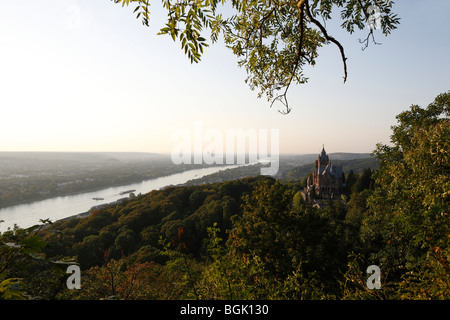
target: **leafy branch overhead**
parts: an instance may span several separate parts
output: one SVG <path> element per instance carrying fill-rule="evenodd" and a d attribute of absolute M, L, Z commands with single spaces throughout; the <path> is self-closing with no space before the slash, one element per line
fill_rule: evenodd
<path fill-rule="evenodd" d="M 192 63 L 200 61 L 204 48 L 208 47 L 207 38 L 214 44 L 222 33 L 225 44 L 238 58 L 238 65 L 246 69 L 248 76 L 246 80 L 252 90 L 259 89 L 258 97 L 265 95 L 272 104 L 278 100 L 284 107 L 283 113 L 289 113 L 290 109 L 286 95 L 292 83 L 301 84 L 308 81 L 302 70 L 305 65 L 315 65 L 319 47 L 331 43 L 337 47 L 343 63 L 344 83 L 347 79 L 347 58 L 343 47 L 338 39 L 334 38 L 326 26 L 326 21 L 331 19 L 334 8 L 340 11 L 341 27 L 351 34 L 357 29 L 361 30 L 370 26 L 366 40 L 361 41 L 367 48 L 370 38 L 376 43 L 373 31 L 374 27 L 379 28 L 386 37 L 399 23 L 399 18 L 392 11 L 393 1 L 387 0 L 296 0 L 290 1 L 274 0 L 233 0 L 229 1 L 221 0 L 181 0 L 177 1 L 163 0 L 163 6 L 168 12 L 167 24 L 160 29 L 159 34 L 167 34 L 181 43 L 181 47 Z M 136 3 L 135 12 L 145 26 L 149 26 L 149 0 L 111 0 L 124 6 Z M 223 12 L 233 13 L 224 18 Z M 219 11 L 219 5 L 224 11 Z"/>

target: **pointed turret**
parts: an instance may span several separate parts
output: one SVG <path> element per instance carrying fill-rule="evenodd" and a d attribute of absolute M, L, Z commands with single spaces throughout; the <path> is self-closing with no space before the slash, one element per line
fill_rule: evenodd
<path fill-rule="evenodd" d="M 328 165 L 329 161 L 328 155 L 327 155 L 323 145 L 323 148 L 319 157 L 319 162 L 323 165 L 325 166 Z"/>

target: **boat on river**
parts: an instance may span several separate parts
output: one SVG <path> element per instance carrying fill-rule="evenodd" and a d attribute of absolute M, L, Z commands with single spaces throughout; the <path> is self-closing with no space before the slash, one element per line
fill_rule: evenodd
<path fill-rule="evenodd" d="M 131 190 L 124 191 L 119 193 L 121 195 L 128 194 L 137 190 L 133 189 Z"/>

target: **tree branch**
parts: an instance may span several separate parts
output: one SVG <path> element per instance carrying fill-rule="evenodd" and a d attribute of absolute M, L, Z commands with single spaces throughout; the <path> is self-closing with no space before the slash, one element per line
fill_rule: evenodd
<path fill-rule="evenodd" d="M 289 88 L 299 66 L 302 55 L 303 57 L 302 50 L 303 46 L 304 30 L 304 22 L 303 24 L 304 16 L 304 8 L 305 0 L 300 0 L 297 5 L 299 9 L 299 28 L 300 38 L 297 50 L 297 52 L 294 64 L 294 68 L 292 72 L 287 85 L 283 94 L 280 95 L 273 99 L 270 106 L 271 108 L 275 101 L 280 101 L 285 107 L 287 111 L 283 111 L 277 110 L 282 114 L 288 114 L 291 110 L 289 107 L 288 101 L 286 96 Z"/>
<path fill-rule="evenodd" d="M 344 83 L 346 82 L 347 78 L 347 66 L 346 61 L 347 59 L 345 55 L 343 46 L 333 37 L 328 35 L 328 34 L 324 26 L 317 20 L 313 17 L 310 11 L 309 4 L 308 0 L 305 0 L 306 13 L 310 21 L 316 25 L 320 30 L 327 40 L 332 42 L 337 45 L 340 51 L 342 60 L 344 65 Z"/>
<path fill-rule="evenodd" d="M 368 46 L 369 42 L 369 37 L 372 36 L 372 40 L 374 44 L 379 45 L 383 44 L 381 43 L 376 42 L 374 36 L 372 28 L 367 36 L 365 40 L 358 39 L 361 44 L 365 43 L 363 44 L 365 45 L 361 48 L 363 52 Z"/>
<path fill-rule="evenodd" d="M 358 0 L 359 5 L 360 5 L 364 15 L 366 19 L 367 22 L 369 18 L 369 17 L 367 13 L 364 8 L 363 4 L 362 4 L 361 0 Z"/>
<path fill-rule="evenodd" d="M 259 21 L 257 26 L 253 28 L 252 29 L 249 33 L 246 38 L 246 47 L 248 47 L 248 44 L 250 40 L 250 38 L 255 32 L 257 30 L 261 28 L 266 20 L 276 11 L 276 7 L 274 7 Z M 262 36 L 262 31 L 261 34 Z"/>
<path fill-rule="evenodd" d="M 372 39 L 375 45 L 381 45 L 381 43 L 377 43 L 375 40 L 374 36 L 373 31 L 371 28 L 370 31 L 365 40 L 358 39 L 361 44 L 363 43 L 366 44 L 362 48 L 363 52 L 368 46 L 369 42 L 369 37 L 372 36 Z M 360 5 L 364 15 L 366 19 L 366 23 L 368 23 L 370 17 L 365 10 L 361 0 L 358 0 L 359 5 Z"/>

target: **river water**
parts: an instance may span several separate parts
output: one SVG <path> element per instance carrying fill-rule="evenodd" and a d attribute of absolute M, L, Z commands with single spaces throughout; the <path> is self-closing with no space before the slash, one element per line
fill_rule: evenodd
<path fill-rule="evenodd" d="M 121 194 L 121 192 L 132 190 L 136 195 L 140 193 L 144 194 L 161 188 L 166 186 L 182 184 L 190 180 L 195 179 L 226 169 L 238 167 L 240 165 L 232 165 L 224 167 L 211 167 L 186 171 L 171 175 L 117 187 L 106 188 L 101 190 L 73 195 L 57 197 L 31 203 L 12 206 L 0 209 L 0 220 L 4 220 L 0 225 L 0 232 L 6 231 L 8 227 L 13 227 L 15 223 L 20 227 L 25 228 L 39 223 L 39 219 L 48 219 L 54 221 L 88 211 L 94 206 L 113 202 L 128 196 L 128 194 Z M 96 200 L 92 198 L 103 198 L 103 200 Z"/>

